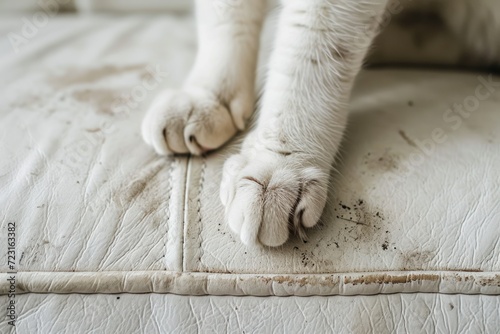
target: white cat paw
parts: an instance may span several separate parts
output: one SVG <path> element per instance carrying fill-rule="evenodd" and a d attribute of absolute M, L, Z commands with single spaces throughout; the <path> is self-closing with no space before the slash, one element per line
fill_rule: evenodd
<path fill-rule="evenodd" d="M 326 202 L 329 177 L 329 171 L 317 167 L 293 154 L 287 156 L 265 150 L 246 154 L 244 149 L 242 154 L 233 156 L 225 163 L 224 167 L 220 193 L 222 202 L 225 207 L 226 216 L 229 227 L 238 235 L 243 243 L 247 245 L 260 245 L 274 247 L 284 244 L 288 239 L 291 231 L 296 233 L 305 240 L 304 228 L 309 228 L 315 226 L 319 220 Z"/>
<path fill-rule="evenodd" d="M 248 116 L 247 106 L 243 106 L 237 98 L 227 104 L 210 91 L 202 89 L 190 89 L 188 90 L 168 90 L 160 94 L 153 103 L 142 123 L 142 133 L 144 141 L 154 149 L 159 155 L 179 154 L 190 153 L 196 155 L 200 155 L 218 148 L 235 135 L 237 131 L 243 129 L 245 120 Z"/>

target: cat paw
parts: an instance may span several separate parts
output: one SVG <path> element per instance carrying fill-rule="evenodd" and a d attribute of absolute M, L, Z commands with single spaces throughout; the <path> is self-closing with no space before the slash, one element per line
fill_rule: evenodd
<path fill-rule="evenodd" d="M 249 154 L 244 152 L 231 157 L 224 165 L 220 194 L 222 203 L 225 207 L 226 218 L 229 226 L 240 238 L 245 245 L 260 245 L 272 247 L 280 246 L 288 240 L 290 232 L 296 232 L 304 241 L 306 237 L 304 229 L 315 226 L 319 220 L 326 202 L 329 177 L 329 171 L 313 165 L 293 154 L 287 156 L 277 153 L 261 150 Z"/>
<path fill-rule="evenodd" d="M 237 131 L 244 128 L 248 111 L 244 110 L 240 100 L 235 99 L 228 103 L 220 99 L 213 93 L 204 89 L 188 89 L 184 90 L 169 90 L 162 93 L 158 96 L 147 113 L 142 124 L 142 133 L 144 141 L 154 149 L 159 155 L 180 154 L 190 153 L 196 155 L 200 155 L 218 148 L 235 135 Z"/>

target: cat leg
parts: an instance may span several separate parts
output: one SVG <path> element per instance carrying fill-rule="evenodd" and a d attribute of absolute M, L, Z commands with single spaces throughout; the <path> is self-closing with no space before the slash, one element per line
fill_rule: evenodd
<path fill-rule="evenodd" d="M 221 200 L 224 205 L 229 226 L 240 238 L 245 245 L 281 246 L 289 237 L 289 226 L 301 236 L 305 237 L 303 229 L 313 227 L 319 220 L 326 202 L 330 171 L 339 147 L 347 120 L 349 95 L 355 78 L 360 69 L 364 57 L 376 33 L 386 2 L 381 0 L 285 0 L 279 22 L 275 48 L 270 60 L 268 78 L 263 95 L 261 108 L 256 128 L 245 140 L 241 152 L 228 160 L 224 166 L 221 188 Z"/>
<path fill-rule="evenodd" d="M 238 130 L 244 130 L 246 121 L 254 110 L 254 92 L 255 76 L 261 26 L 266 10 L 266 0 L 196 0 L 198 24 L 198 54 L 192 70 L 183 87 L 179 90 L 168 90 L 160 93 L 152 104 L 143 121 L 142 132 L 145 142 L 154 148 L 158 154 L 189 153 L 199 155 L 219 147 L 235 135 Z"/>

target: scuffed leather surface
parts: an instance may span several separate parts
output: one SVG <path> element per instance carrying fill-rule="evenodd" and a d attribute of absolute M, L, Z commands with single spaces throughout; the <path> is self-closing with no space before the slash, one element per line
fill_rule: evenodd
<path fill-rule="evenodd" d="M 193 19 L 185 17 L 131 17 L 121 18 L 64 16 L 55 18 L 16 55 L 5 41 L 0 46 L 0 217 L 2 232 L 9 222 L 17 222 L 18 293 L 38 292 L 69 293 L 169 292 L 187 294 L 280 295 L 343 295 L 416 292 L 500 294 L 500 135 L 499 90 L 482 103 L 457 130 L 451 131 L 441 117 L 450 105 L 476 93 L 479 73 L 396 70 L 370 70 L 360 76 L 351 106 L 353 112 L 331 188 L 330 198 L 320 226 L 310 231 L 307 244 L 294 239 L 279 249 L 250 249 L 237 242 L 225 224 L 218 194 L 221 166 L 226 156 L 238 150 L 235 140 L 218 153 L 204 158 L 177 157 L 161 159 L 148 149 L 139 136 L 140 122 L 150 99 L 159 91 L 159 87 L 121 114 L 113 111 L 116 106 L 148 77 L 148 68 L 159 66 L 165 73 L 160 86 L 179 87 L 193 60 L 196 48 Z M 448 139 L 409 173 L 405 165 L 418 150 L 415 143 L 428 138 L 436 126 L 447 130 Z M 6 293 L 6 255 L 0 254 L 0 293 Z M 1 31 L 19 30 L 20 19 L 1 18 Z M 7 233 L 0 234 L 0 244 L 5 244 Z"/>
<path fill-rule="evenodd" d="M 175 20 L 158 20 L 145 25 L 146 19 L 131 18 L 111 24 L 104 18 L 77 19 L 71 16 L 56 18 L 17 54 L 7 47 L 2 49 L 1 70 L 0 134 L 1 178 L 2 228 L 9 222 L 16 222 L 18 266 L 19 271 L 70 272 L 74 271 L 147 270 L 180 270 L 184 191 L 187 157 L 163 158 L 157 156 L 143 145 L 139 128 L 146 99 L 140 101 L 125 98 L 150 75 L 148 69 L 159 67 L 169 75 L 161 78 L 164 85 L 181 79 L 175 72 L 184 66 L 183 75 L 189 66 L 188 56 L 193 53 L 192 35 L 178 34 L 169 39 L 159 36 L 174 27 L 190 29 L 192 24 L 185 20 L 176 25 Z M 155 56 L 146 49 L 156 49 L 149 43 L 157 39 L 163 39 L 165 51 Z M 5 19 L 5 26 L 12 30 L 21 20 Z M 6 254 L 2 252 L 0 268 L 6 270 Z M 125 42 L 125 36 L 137 41 L 135 47 Z M 138 42 L 141 34 L 150 36 L 149 40 Z M 0 242 L 5 245 L 7 234 L 1 233 Z M 181 57 L 175 55 L 174 48 L 180 51 L 185 48 Z M 174 63 L 166 66 L 162 59 L 171 59 Z M 113 39 L 122 40 L 121 44 L 111 44 Z M 136 107 L 128 107 L 129 102 L 135 103 Z M 135 30 L 137 37 L 128 35 Z M 154 38 L 155 24 L 159 26 Z M 113 107 L 122 112 L 114 114 Z"/>
<path fill-rule="evenodd" d="M 291 297 L 287 298 L 271 297 L 266 298 L 250 297 L 210 296 L 200 297 L 152 294 L 144 295 L 54 295 L 30 294 L 19 297 L 19 310 L 23 315 L 17 323 L 17 333 L 208 333 L 487 333 L 496 333 L 500 327 L 500 299 L 492 296 L 467 295 L 404 294 L 349 297 Z M 0 322 L 0 333 L 14 333 L 4 322 Z M 1 305 L 6 297 L 2 296 L 0 300 Z"/>
<path fill-rule="evenodd" d="M 483 273 L 428 271 L 385 272 L 369 273 L 293 274 L 232 274 L 159 271 L 103 271 L 99 272 L 44 272 L 22 272 L 17 274 L 17 293 L 33 292 L 38 293 L 119 293 L 123 292 L 136 293 L 172 293 L 190 295 L 230 295 L 276 296 L 353 295 L 368 295 L 385 293 L 416 292 L 479 294 L 496 295 L 500 286 L 500 276 L 496 273 Z M 8 285 L 4 284 L 0 293 L 6 294 Z M 2 279 L 10 276 L 5 274 Z"/>
<path fill-rule="evenodd" d="M 306 244 L 296 238 L 280 248 L 250 250 L 236 240 L 223 223 L 223 208 L 218 198 L 209 195 L 217 192 L 221 167 L 225 159 L 236 147 L 230 146 L 217 155 L 190 160 L 189 198 L 193 198 L 187 208 L 188 234 L 186 244 L 185 270 L 236 273 L 305 273 L 405 271 L 409 270 L 498 272 L 500 265 L 500 168 L 500 114 L 498 108 L 500 101 L 500 85 L 489 99 L 481 102 L 478 109 L 455 131 L 443 119 L 444 113 L 455 103 L 460 103 L 475 93 L 481 74 L 473 73 L 438 73 L 426 71 L 390 70 L 365 71 L 358 79 L 358 84 L 352 98 L 350 123 L 336 172 L 332 174 L 333 181 L 327 206 L 322 218 L 322 224 L 309 232 L 309 240 Z M 448 137 L 444 143 L 436 145 L 428 156 L 418 149 L 418 143 L 428 139 L 435 128 L 442 128 Z M 417 153 L 421 163 L 409 165 Z"/>

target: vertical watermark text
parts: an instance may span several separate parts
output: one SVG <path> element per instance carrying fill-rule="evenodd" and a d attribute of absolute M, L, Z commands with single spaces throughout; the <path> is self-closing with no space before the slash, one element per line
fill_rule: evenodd
<path fill-rule="evenodd" d="M 7 320 L 9 325 L 15 326 L 17 318 L 16 307 L 16 277 L 17 273 L 16 262 L 16 226 L 15 222 L 9 222 L 7 229 L 7 258 L 8 276 L 7 280 L 9 284 L 8 295 L 8 303 L 6 309 L 6 314 Z"/>

